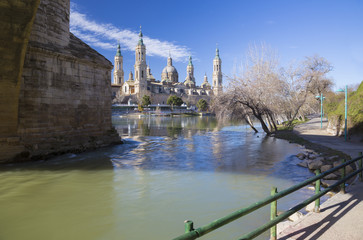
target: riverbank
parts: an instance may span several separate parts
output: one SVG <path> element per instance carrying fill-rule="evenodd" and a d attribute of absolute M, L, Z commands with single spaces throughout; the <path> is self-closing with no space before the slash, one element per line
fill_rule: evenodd
<path fill-rule="evenodd" d="M 281 229 L 278 239 L 327 239 L 331 240 L 338 239 L 360 239 L 363 234 L 363 230 L 358 229 L 354 226 L 358 226 L 363 222 L 363 218 L 360 214 L 363 210 L 363 194 L 361 190 L 363 186 L 361 182 L 354 181 L 347 189 L 347 194 L 338 193 L 321 205 L 320 213 L 315 213 L 311 212 L 296 221 L 283 225 L 279 224 Z M 296 126 L 293 131 L 283 131 L 276 134 L 276 137 L 286 139 L 290 141 L 304 145 L 306 147 L 328 155 L 337 154 L 342 157 L 345 155 L 351 158 L 357 157 L 359 152 L 363 151 L 363 143 L 355 142 L 345 142 L 343 138 L 330 135 L 326 130 L 327 120 L 323 121 L 322 128 L 320 118 L 314 118 L 307 122 Z"/>
<path fill-rule="evenodd" d="M 286 140 L 292 143 L 296 143 L 303 146 L 307 149 L 312 150 L 323 155 L 327 157 L 337 156 L 341 159 L 343 158 L 347 159 L 351 159 L 351 155 L 346 152 L 330 147 L 333 145 L 325 144 L 324 145 L 324 141 L 316 141 L 316 139 L 313 139 L 312 136 L 314 133 L 320 136 L 329 136 L 325 132 L 327 120 L 324 120 L 324 128 L 320 131 L 316 129 L 320 127 L 320 118 L 318 122 L 319 126 L 314 126 L 314 124 L 317 125 L 317 120 L 310 119 L 310 121 L 296 125 L 292 130 L 284 129 L 286 130 L 280 130 L 274 133 L 273 137 Z M 317 132 L 310 132 L 309 128 L 313 128 Z"/>
<path fill-rule="evenodd" d="M 167 111 L 159 112 L 149 112 L 145 111 L 147 112 L 135 112 L 120 114 L 120 116 L 123 116 L 129 118 L 138 118 L 146 116 L 161 117 L 184 117 L 203 116 L 215 116 L 215 114 L 206 112 L 170 112 L 172 111 L 165 112 Z"/>

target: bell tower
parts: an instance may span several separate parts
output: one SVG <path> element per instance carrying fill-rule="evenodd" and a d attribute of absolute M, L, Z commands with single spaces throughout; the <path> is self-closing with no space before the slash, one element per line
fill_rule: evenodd
<path fill-rule="evenodd" d="M 147 88 L 147 75 L 146 54 L 146 48 L 143 42 L 143 35 L 141 30 L 141 26 L 140 25 L 139 40 L 135 50 L 135 63 L 134 67 L 135 87 L 135 93 L 139 94 L 140 96 L 143 95 Z"/>
<path fill-rule="evenodd" d="M 219 55 L 219 50 L 217 46 L 216 51 L 216 53 L 215 57 L 213 61 L 213 75 L 212 79 L 213 83 L 213 91 L 214 95 L 218 95 L 222 93 L 223 89 L 222 84 L 222 78 L 221 63 L 222 63 L 221 59 Z"/>
<path fill-rule="evenodd" d="M 124 82 L 123 62 L 123 57 L 121 54 L 121 48 L 119 43 L 117 47 L 117 52 L 114 59 L 114 79 L 113 83 L 118 85 L 122 85 Z"/>
<path fill-rule="evenodd" d="M 143 35 L 141 30 L 141 26 L 140 25 L 139 40 L 135 50 L 135 63 L 134 67 L 135 73 L 135 81 L 139 81 L 141 82 L 146 81 L 147 69 L 146 60 L 146 48 L 143 42 Z"/>
<path fill-rule="evenodd" d="M 193 57 L 189 56 L 189 62 L 187 68 L 187 76 L 190 75 L 191 82 L 192 80 L 195 84 L 194 70 L 194 67 L 192 62 L 192 58 Z"/>

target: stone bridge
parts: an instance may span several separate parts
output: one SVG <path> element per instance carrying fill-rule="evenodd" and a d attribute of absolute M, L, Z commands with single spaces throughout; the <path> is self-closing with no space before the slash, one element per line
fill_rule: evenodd
<path fill-rule="evenodd" d="M 69 32 L 70 0 L 5 0 L 0 2 L 0 57 L 0 162 L 19 161 L 41 158 L 55 154 L 71 151 L 80 151 L 120 141 L 113 130 L 111 122 L 111 93 L 110 84 L 112 65 L 109 61 Z"/>
<path fill-rule="evenodd" d="M 1 153 L 0 160 L 9 158 L 24 148 L 12 142 L 19 142 L 18 129 L 19 96 L 24 60 L 31 31 L 40 0 L 29 0 L 25 1 L 17 0 L 8 0 L 0 2 L 0 27 L 1 37 L 0 56 L 0 108 L 0 151 Z"/>

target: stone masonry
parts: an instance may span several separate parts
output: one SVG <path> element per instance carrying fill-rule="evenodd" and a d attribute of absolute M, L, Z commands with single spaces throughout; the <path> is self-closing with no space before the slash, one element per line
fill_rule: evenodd
<path fill-rule="evenodd" d="M 0 52 L 0 139 L 0 160 L 12 158 L 15 155 L 24 150 L 23 146 L 19 145 L 19 137 L 17 132 L 18 128 L 18 117 L 19 97 L 20 85 L 24 60 L 28 42 L 34 20 L 39 3 L 39 0 L 30 0 L 28 1 L 14 0 L 12 1 L 0 1 Z"/>
<path fill-rule="evenodd" d="M 112 65 L 109 61 L 75 36 L 69 30 L 70 0 L 41 0 L 35 18 L 26 52 L 20 86 L 17 126 L 17 133 L 11 141 L 7 141 L 8 149 L 12 146 L 18 146 L 18 150 L 5 157 L 0 157 L 0 162 L 17 161 L 44 158 L 54 154 L 72 151 L 82 151 L 89 148 L 93 148 L 121 142 L 119 137 L 113 129 L 111 122 L 111 92 L 110 83 Z M 6 151 L 6 144 L 3 140 L 0 144 L 0 151 Z"/>

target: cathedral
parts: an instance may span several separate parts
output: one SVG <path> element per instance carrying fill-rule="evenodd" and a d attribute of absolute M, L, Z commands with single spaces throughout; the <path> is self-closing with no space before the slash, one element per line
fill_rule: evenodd
<path fill-rule="evenodd" d="M 204 76 L 204 80 L 201 86 L 197 86 L 194 77 L 194 67 L 192 61 L 192 57 L 190 56 L 186 71 L 187 71 L 187 76 L 184 82 L 179 82 L 179 78 L 177 69 L 173 65 L 172 59 L 169 53 L 166 66 L 162 71 L 161 76 L 161 80 L 156 80 L 154 76 L 152 75 L 150 67 L 146 64 L 146 47 L 143 41 L 143 36 L 140 26 L 139 40 L 135 50 L 135 58 L 134 73 L 130 72 L 127 80 L 124 79 L 123 62 L 123 58 L 121 51 L 120 44 L 118 44 L 114 62 L 114 77 L 112 86 L 114 98 L 116 96 L 116 102 L 125 103 L 131 99 L 134 101 L 138 101 L 145 95 L 150 96 L 152 104 L 165 104 L 167 99 L 171 95 L 176 95 L 182 98 L 184 102 L 194 104 L 200 99 L 210 100 L 211 96 L 220 94 L 223 90 L 222 83 L 221 60 L 219 56 L 219 50 L 217 47 L 215 57 L 213 61 L 213 75 L 212 80 L 213 86 L 209 83 L 206 75 Z"/>

